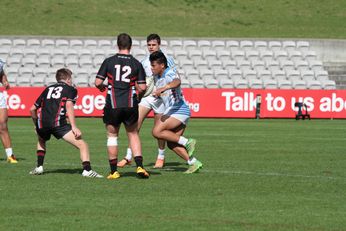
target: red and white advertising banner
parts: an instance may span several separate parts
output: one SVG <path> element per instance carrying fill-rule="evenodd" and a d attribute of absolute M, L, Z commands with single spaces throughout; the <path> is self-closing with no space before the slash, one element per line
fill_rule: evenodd
<path fill-rule="evenodd" d="M 188 103 L 192 113 L 192 117 L 211 118 L 255 118 L 257 99 L 257 95 L 261 95 L 260 118 L 294 118 L 298 108 L 294 107 L 295 102 L 303 102 L 307 105 L 308 111 L 312 118 L 346 118 L 346 90 L 270 90 L 242 89 L 183 89 L 185 98 Z M 6 97 L 9 110 L 9 116 L 29 116 L 29 109 L 44 88 L 38 87 L 14 87 L 7 91 L 2 90 Z M 105 101 L 105 94 L 100 92 L 95 88 L 78 88 L 78 99 L 75 108 L 75 112 L 76 116 L 102 116 L 102 111 Z"/>

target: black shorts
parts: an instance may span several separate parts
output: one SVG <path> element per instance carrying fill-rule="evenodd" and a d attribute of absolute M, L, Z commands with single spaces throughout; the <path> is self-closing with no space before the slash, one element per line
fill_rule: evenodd
<path fill-rule="evenodd" d="M 104 112 L 103 121 L 106 125 L 112 125 L 116 127 L 119 127 L 121 123 L 123 123 L 127 126 L 133 125 L 133 124 L 137 123 L 138 119 L 138 107 L 133 107 L 135 108 L 118 108 L 114 109 L 110 108 L 104 108 Z"/>
<path fill-rule="evenodd" d="M 39 128 L 41 129 L 36 128 L 36 131 L 39 136 L 46 141 L 47 141 L 50 139 L 51 135 L 54 135 L 55 138 L 59 139 L 63 137 L 65 135 L 70 131 L 72 130 L 71 126 L 70 124 L 66 124 L 64 125 L 52 128 Z"/>

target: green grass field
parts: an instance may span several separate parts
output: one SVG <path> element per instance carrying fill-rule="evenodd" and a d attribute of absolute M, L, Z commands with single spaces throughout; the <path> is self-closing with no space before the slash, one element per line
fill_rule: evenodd
<path fill-rule="evenodd" d="M 191 119 L 186 135 L 198 139 L 196 155 L 204 164 L 204 168 L 198 174 L 186 175 L 182 173 L 187 167 L 183 161 L 167 150 L 167 166 L 162 170 L 151 169 L 156 155 L 156 144 L 150 134 L 152 119 L 147 120 L 141 133 L 145 165 L 151 173 L 150 180 L 136 179 L 134 166 L 120 169 L 122 176 L 119 180 L 111 181 L 104 179 L 87 179 L 82 177 L 78 151 L 70 147 L 62 141 L 51 140 L 48 144 L 45 167 L 46 174 L 39 176 L 31 176 L 27 173 L 35 166 L 35 137 L 31 120 L 27 118 L 10 118 L 10 130 L 13 140 L 14 149 L 20 161 L 17 165 L 7 164 L 3 156 L 0 163 L 0 190 L 1 194 L 0 211 L 0 230 L 193 230 L 285 230 L 290 231 L 294 230 L 325 231 L 346 230 L 346 204 L 345 193 L 346 187 L 345 120 L 322 120 L 300 121 L 291 120 Z M 78 118 L 77 122 L 84 133 L 84 137 L 90 146 L 93 169 L 106 175 L 109 170 L 106 154 L 104 126 L 99 118 Z M 124 133 L 121 133 L 120 144 L 121 157 L 127 145 Z"/>
<path fill-rule="evenodd" d="M 34 0 L 0 0 L 1 6 L 0 23 L 1 27 L 0 34 L 5 35 L 47 35 L 64 36 L 68 35 L 75 36 L 114 36 L 121 32 L 126 32 L 133 36 L 146 36 L 150 33 L 157 32 L 163 37 L 239 37 L 244 38 L 255 37 L 310 38 L 346 38 L 345 22 L 346 18 L 346 0 L 327 1 L 323 0 L 221 0 L 178 0 L 174 1 L 166 0 L 138 0 L 134 1 L 128 0 L 101 0 L 97 1 L 87 0 Z"/>

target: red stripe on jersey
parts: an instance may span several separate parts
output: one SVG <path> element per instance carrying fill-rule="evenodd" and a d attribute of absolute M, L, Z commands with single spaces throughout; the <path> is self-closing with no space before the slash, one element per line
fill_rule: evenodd
<path fill-rule="evenodd" d="M 128 103 L 129 107 L 133 107 L 132 100 L 132 96 L 131 98 L 132 94 L 132 87 L 130 87 L 128 95 Z"/>
<path fill-rule="evenodd" d="M 42 120 L 43 122 L 42 113 L 42 109 L 44 106 L 44 100 L 41 101 L 41 106 L 37 113 L 38 113 L 38 118 L 40 118 L 39 123 L 39 128 L 42 128 L 43 127 L 43 123 Z"/>
<path fill-rule="evenodd" d="M 135 81 L 137 80 L 137 76 L 134 76 L 130 78 L 130 86 L 135 86 Z"/>
<path fill-rule="evenodd" d="M 135 81 L 137 80 L 137 76 L 134 76 L 130 78 L 130 88 L 129 92 L 128 105 L 130 105 L 130 107 L 133 107 L 133 86 L 135 86 Z"/>
<path fill-rule="evenodd" d="M 116 101 L 114 87 L 115 82 L 113 76 L 109 73 L 107 71 L 107 75 L 109 84 L 111 84 L 112 88 L 111 86 L 111 98 L 112 96 L 111 100 L 113 103 L 113 107 L 116 108 Z"/>
<path fill-rule="evenodd" d="M 63 97 L 60 102 L 60 103 L 55 119 L 55 126 L 59 126 L 60 125 L 59 122 L 60 118 L 60 114 L 61 108 L 65 106 L 67 98 L 68 97 Z"/>

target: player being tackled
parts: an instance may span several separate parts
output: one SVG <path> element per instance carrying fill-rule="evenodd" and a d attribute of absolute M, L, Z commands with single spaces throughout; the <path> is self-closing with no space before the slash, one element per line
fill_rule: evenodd
<path fill-rule="evenodd" d="M 194 154 L 196 142 L 196 140 L 191 138 L 188 139 L 183 136 L 185 130 L 189 119 L 191 115 L 190 110 L 184 99 L 181 88 L 180 87 L 181 81 L 177 73 L 173 71 L 168 67 L 165 55 L 161 51 L 151 53 L 150 60 L 153 74 L 154 74 L 156 90 L 153 92 L 153 96 L 161 98 L 164 105 L 165 110 L 162 116 L 153 129 L 153 134 L 155 138 L 165 140 L 167 141 L 167 146 L 188 163 L 190 167 L 184 172 L 188 174 L 198 172 L 203 166 L 201 162 L 195 158 Z"/>

